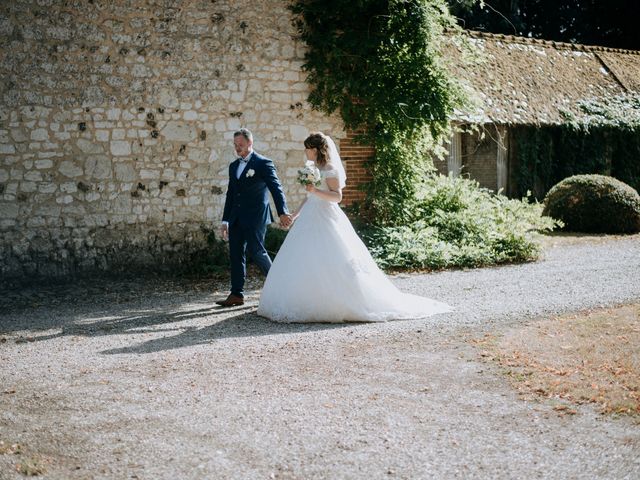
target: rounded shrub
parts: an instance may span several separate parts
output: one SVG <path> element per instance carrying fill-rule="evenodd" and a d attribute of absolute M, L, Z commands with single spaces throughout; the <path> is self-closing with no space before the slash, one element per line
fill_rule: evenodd
<path fill-rule="evenodd" d="M 634 233 L 640 231 L 640 196 L 632 187 L 612 177 L 600 175 L 576 175 L 563 180 L 551 188 L 545 197 L 543 214 L 560 220 L 565 224 L 564 229 L 569 231 L 595 233 Z"/>

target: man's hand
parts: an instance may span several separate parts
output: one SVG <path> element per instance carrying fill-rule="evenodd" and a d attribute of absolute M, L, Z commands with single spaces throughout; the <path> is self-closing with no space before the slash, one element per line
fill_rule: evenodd
<path fill-rule="evenodd" d="M 288 228 L 292 223 L 292 216 L 289 214 L 284 214 L 279 217 L 281 225 L 285 228 Z"/>
<path fill-rule="evenodd" d="M 220 228 L 220 233 L 221 237 L 224 241 L 228 241 L 229 233 L 229 227 L 227 223 L 223 223 Z"/>

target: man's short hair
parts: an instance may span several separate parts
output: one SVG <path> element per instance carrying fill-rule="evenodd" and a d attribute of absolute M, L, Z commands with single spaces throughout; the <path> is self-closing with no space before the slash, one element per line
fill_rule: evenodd
<path fill-rule="evenodd" d="M 235 132 L 234 133 L 234 138 L 240 136 L 242 136 L 247 140 L 251 142 L 253 141 L 253 136 L 250 130 L 249 130 L 245 128 L 242 128 Z"/>

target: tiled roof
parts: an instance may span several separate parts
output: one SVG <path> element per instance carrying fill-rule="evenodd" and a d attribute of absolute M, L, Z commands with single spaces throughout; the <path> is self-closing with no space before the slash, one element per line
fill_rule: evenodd
<path fill-rule="evenodd" d="M 583 100 L 605 99 L 611 96 L 630 94 L 640 94 L 640 51 L 626 50 L 566 43 L 470 31 L 465 31 L 463 36 L 452 34 L 448 36 L 444 52 L 449 68 L 469 91 L 476 104 L 472 107 L 455 113 L 454 120 L 482 123 L 519 124 L 557 124 L 563 121 L 562 111 L 572 112 L 579 118 L 582 114 L 577 103 Z M 465 42 L 478 48 L 478 54 L 470 54 Z"/>

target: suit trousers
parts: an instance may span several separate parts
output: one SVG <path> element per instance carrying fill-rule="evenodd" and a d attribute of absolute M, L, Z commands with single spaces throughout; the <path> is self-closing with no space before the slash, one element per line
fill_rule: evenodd
<path fill-rule="evenodd" d="M 264 242 L 267 225 L 249 226 L 244 226 L 236 221 L 229 228 L 229 245 L 231 269 L 231 293 L 235 295 L 243 297 L 246 274 L 246 257 L 248 253 L 250 259 L 254 261 L 266 276 L 271 266 L 272 262 L 264 246 Z"/>

